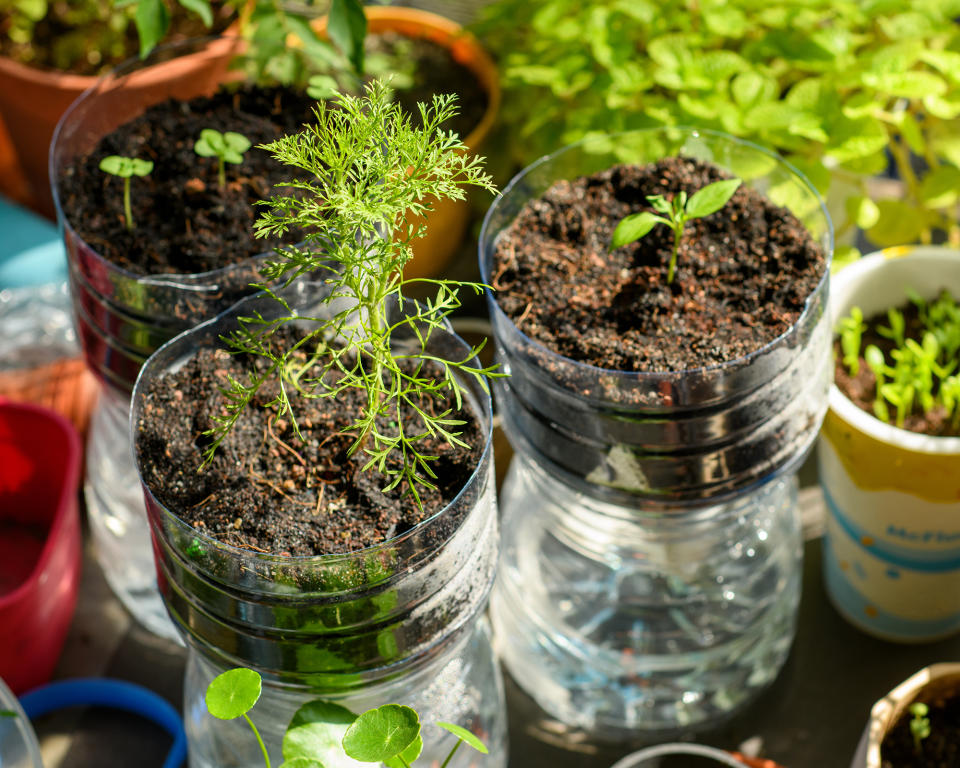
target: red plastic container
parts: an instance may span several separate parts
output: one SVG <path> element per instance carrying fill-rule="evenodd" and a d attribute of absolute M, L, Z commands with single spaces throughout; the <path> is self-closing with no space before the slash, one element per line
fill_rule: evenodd
<path fill-rule="evenodd" d="M 81 452 L 79 437 L 69 421 L 44 407 L 0 401 L 0 676 L 16 694 L 48 681 L 60 654 L 76 603 L 81 561 L 81 538 L 78 513 L 78 489 Z"/>

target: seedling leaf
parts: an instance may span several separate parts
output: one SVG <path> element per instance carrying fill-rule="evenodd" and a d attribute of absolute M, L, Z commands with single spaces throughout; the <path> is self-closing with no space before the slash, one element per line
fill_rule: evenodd
<path fill-rule="evenodd" d="M 712 183 L 698 190 L 688 201 L 686 207 L 687 219 L 700 218 L 709 215 L 721 209 L 730 199 L 742 183 L 741 179 L 737 178 Z"/>
<path fill-rule="evenodd" d="M 418 758 L 422 751 L 423 745 L 422 738 L 419 734 L 416 739 L 402 752 L 398 755 L 384 761 L 385 768 L 405 768 L 404 762 L 408 767 Z"/>
<path fill-rule="evenodd" d="M 670 224 L 664 218 L 648 212 L 642 212 L 625 217 L 619 222 L 613 234 L 611 242 L 611 249 L 615 249 L 639 239 L 646 235 L 659 223 Z"/>

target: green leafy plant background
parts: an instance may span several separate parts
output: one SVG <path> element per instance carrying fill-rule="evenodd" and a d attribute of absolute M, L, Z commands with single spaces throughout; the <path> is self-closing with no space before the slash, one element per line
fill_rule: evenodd
<path fill-rule="evenodd" d="M 514 168 L 570 143 L 595 134 L 669 125 L 684 125 L 719 130 L 773 148 L 800 169 L 823 195 L 831 191 L 833 216 L 839 239 L 859 226 L 874 245 L 883 246 L 946 238 L 960 246 L 960 27 L 952 21 L 960 15 L 960 0 L 693 0 L 661 4 L 650 0 L 541 0 L 496 0 L 485 8 L 475 30 L 499 58 L 503 80 L 505 141 Z M 868 177 L 884 173 L 892 160 L 904 184 L 903 195 L 870 193 Z M 848 247 L 837 250 L 837 262 L 857 255 Z"/>

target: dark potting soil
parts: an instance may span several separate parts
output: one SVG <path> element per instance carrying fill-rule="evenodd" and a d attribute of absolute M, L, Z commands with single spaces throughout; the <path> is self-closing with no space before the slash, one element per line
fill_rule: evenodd
<path fill-rule="evenodd" d="M 404 37 L 395 33 L 381 33 L 367 37 L 368 51 L 375 55 L 383 55 L 388 61 L 403 58 L 399 65 L 409 70 L 412 80 L 410 86 L 397 90 L 395 98 L 410 116 L 414 126 L 423 125 L 417 103 L 431 104 L 435 94 L 453 94 L 457 96 L 456 102 L 457 114 L 441 126 L 444 130 L 455 132 L 463 141 L 479 123 L 488 107 L 488 95 L 472 71 L 453 59 L 445 47 L 428 39 Z"/>
<path fill-rule="evenodd" d="M 929 710 L 927 716 L 930 723 L 930 735 L 921 741 L 921 749 L 917 752 L 909 724 L 913 717 L 907 710 L 902 713 L 882 741 L 880 751 L 882 768 L 960 768 L 960 699 L 955 682 L 949 686 L 938 685 L 929 690 L 925 689 L 915 700 L 927 704 Z"/>
<path fill-rule="evenodd" d="M 132 17 L 122 34 L 118 34 L 110 27 L 119 13 L 113 7 L 113 0 L 101 0 L 101 12 L 97 15 L 89 11 L 80 11 L 66 0 L 49 3 L 46 15 L 34 25 L 30 42 L 15 42 L 9 34 L 13 18 L 12 13 L 0 11 L 0 55 L 39 69 L 61 71 L 79 75 L 99 76 L 138 54 L 139 40 Z M 235 18 L 235 9 L 215 0 L 211 4 L 214 23 L 208 29 L 198 15 L 185 11 L 177 2 L 170 4 L 170 27 L 162 42 L 166 44 L 218 34 L 224 31 Z"/>
<path fill-rule="evenodd" d="M 651 209 L 645 197 L 659 194 L 671 199 L 682 189 L 689 194 L 729 175 L 711 164 L 689 158 L 669 158 L 647 166 L 621 165 L 591 176 L 556 183 L 539 198 L 529 202 L 496 242 L 491 277 L 497 302 L 522 332 L 563 356 L 602 368 L 627 371 L 678 371 L 714 365 L 745 356 L 777 338 L 796 322 L 827 265 L 822 251 L 795 216 L 743 185 L 721 211 L 686 223 L 673 284 L 666 283 L 673 238 L 672 230 L 661 224 L 637 242 L 609 251 L 609 244 L 616 225 L 624 216 Z"/>
<path fill-rule="evenodd" d="M 64 170 L 59 181 L 61 202 L 67 219 L 82 238 L 110 261 L 138 274 L 200 273 L 245 261 L 282 243 L 278 238 L 255 239 L 252 227 L 261 210 L 256 203 L 276 193 L 272 186 L 295 177 L 299 172 L 274 160 L 268 153 L 257 146 L 298 130 L 312 119 L 313 100 L 303 94 L 279 88 L 262 89 L 245 86 L 238 89 L 222 89 L 212 96 L 183 101 L 169 100 L 156 105 L 103 138 L 91 154 Z M 219 190 L 217 158 L 199 157 L 192 148 L 204 128 L 239 132 L 253 143 L 239 165 L 226 164 L 226 188 Z M 100 161 L 111 154 L 154 161 L 151 175 L 131 178 L 131 203 L 135 227 L 128 231 L 123 220 L 123 181 L 98 169 Z M 284 241 L 292 244 L 300 240 L 301 232 L 289 232 Z"/>
<path fill-rule="evenodd" d="M 471 449 L 458 449 L 443 441 L 427 439 L 417 444 L 425 454 L 439 456 L 431 465 L 436 475 L 437 490 L 420 490 L 423 506 L 421 511 L 409 497 L 400 499 L 405 483 L 385 495 L 381 489 L 389 483 L 385 475 L 361 469 L 368 457 L 359 452 L 350 458 L 346 454 L 354 439 L 339 431 L 350 423 L 366 401 L 362 393 L 348 389 L 333 399 L 306 399 L 292 393 L 291 403 L 305 441 L 299 441 L 288 419 L 272 423 L 273 412 L 263 408 L 276 396 L 276 384 L 266 384 L 246 409 L 210 464 L 198 473 L 208 439 L 201 434 L 215 425 L 210 417 L 223 412 L 224 400 L 219 388 L 228 385 L 228 375 L 244 381 L 248 372 L 263 365 L 262 361 L 218 350 L 203 349 L 181 369 L 153 383 L 146 395 L 135 441 L 145 480 L 159 501 L 193 527 L 225 543 L 254 551 L 299 556 L 349 552 L 378 544 L 400 534 L 444 508 L 462 490 L 478 463 L 486 438 L 469 408 L 450 416 L 464 420 L 461 438 Z M 439 413 L 456 405 L 431 399 L 423 406 Z M 408 413 L 403 417 L 407 432 L 420 429 L 417 416 Z M 386 422 L 380 426 L 388 434 L 394 431 Z"/>
<path fill-rule="evenodd" d="M 834 343 L 835 370 L 833 379 L 838 387 L 858 408 L 874 416 L 873 406 L 876 395 L 876 377 L 866 364 L 862 352 L 870 345 L 875 345 L 883 352 L 886 360 L 891 362 L 890 351 L 896 347 L 895 342 L 878 334 L 878 328 L 889 324 L 886 315 L 882 314 L 863 319 L 867 328 L 862 335 L 858 374 L 853 377 L 842 361 L 843 353 L 838 339 Z M 913 411 L 905 417 L 902 429 L 932 436 L 960 436 L 960 430 L 943 408 L 939 407 L 926 414 L 917 403 Z M 907 302 L 897 308 L 903 313 L 905 322 L 905 337 L 921 341 L 924 329 L 916 304 Z M 889 406 L 893 420 L 896 408 Z"/>

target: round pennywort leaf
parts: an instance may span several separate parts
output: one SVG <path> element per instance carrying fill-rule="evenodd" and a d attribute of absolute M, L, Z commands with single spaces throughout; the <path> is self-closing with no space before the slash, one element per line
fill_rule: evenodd
<path fill-rule="evenodd" d="M 217 719 L 230 720 L 243 716 L 255 705 L 261 694 L 261 677 L 257 672 L 246 668 L 236 668 L 225 672 L 214 678 L 208 686 L 205 699 L 208 711 Z"/>
<path fill-rule="evenodd" d="M 420 734 L 420 724 L 418 714 L 409 707 L 393 704 L 389 704 L 362 713 L 347 730 L 343 738 L 343 746 L 347 755 L 362 762 L 382 762 L 402 753 Z"/>

